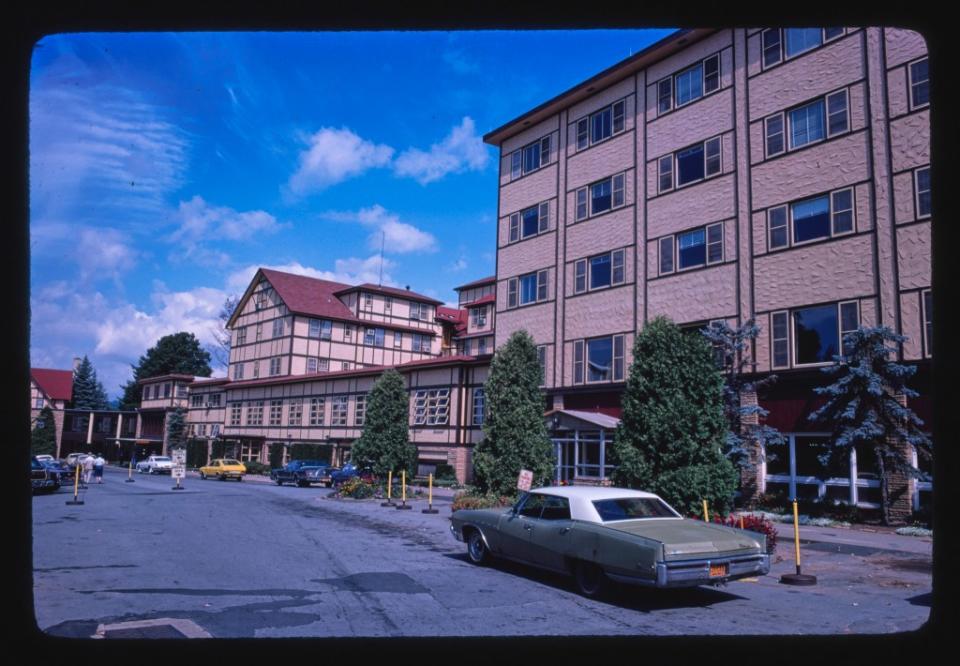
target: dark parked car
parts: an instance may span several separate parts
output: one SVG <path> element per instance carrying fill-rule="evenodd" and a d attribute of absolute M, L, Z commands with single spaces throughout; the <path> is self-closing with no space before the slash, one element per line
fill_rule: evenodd
<path fill-rule="evenodd" d="M 71 482 L 73 478 L 73 470 L 72 470 L 64 465 L 59 461 L 55 459 L 49 460 L 40 459 L 39 462 L 56 477 L 62 486 Z"/>
<path fill-rule="evenodd" d="M 354 463 L 347 463 L 341 469 L 333 471 L 330 476 L 331 480 L 331 485 L 335 487 L 354 477 L 359 476 L 363 481 L 370 482 L 374 481 L 375 477 L 372 468 L 366 466 L 362 468 L 358 468 Z"/>
<path fill-rule="evenodd" d="M 31 457 L 31 481 L 33 493 L 52 492 L 59 490 L 61 484 L 59 474 L 51 471 L 45 466 L 35 457 Z"/>
<path fill-rule="evenodd" d="M 306 487 L 314 483 L 330 484 L 329 463 L 317 460 L 292 460 L 282 468 L 271 469 L 270 478 L 278 485 L 285 483 L 292 483 L 300 487 Z"/>

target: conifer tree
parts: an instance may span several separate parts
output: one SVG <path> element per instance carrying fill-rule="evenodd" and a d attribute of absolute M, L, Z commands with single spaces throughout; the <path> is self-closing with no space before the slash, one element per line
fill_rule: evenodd
<path fill-rule="evenodd" d="M 476 483 L 481 491 L 507 495 L 515 494 L 518 475 L 523 468 L 534 472 L 533 486 L 549 485 L 553 481 L 555 470 L 555 454 L 544 421 L 545 400 L 540 388 L 541 372 L 535 344 L 531 336 L 523 329 L 512 334 L 508 340 L 495 354 L 491 362 L 489 376 L 484 387 L 486 406 L 483 427 L 484 439 L 474 447 L 473 463 Z"/>
<path fill-rule="evenodd" d="M 182 407 L 178 407 L 170 412 L 167 418 L 167 442 L 168 450 L 179 448 L 185 448 L 187 439 L 186 434 L 187 430 L 186 417 L 186 410 Z"/>
<path fill-rule="evenodd" d="M 94 410 L 107 409 L 109 405 L 105 389 L 97 377 L 97 372 L 88 358 L 85 354 L 73 375 L 72 404 L 74 409 Z"/>
<path fill-rule="evenodd" d="M 169 374 L 186 374 L 208 378 L 212 374 L 210 353 L 202 348 L 194 333 L 180 332 L 162 337 L 138 359 L 138 365 L 131 365 L 134 378 L 122 386 L 123 394 L 118 404 L 121 409 L 134 409 L 140 406 L 142 387 L 138 384 L 138 380 Z"/>
<path fill-rule="evenodd" d="M 31 455 L 38 455 L 43 454 L 54 455 L 56 450 L 56 426 L 52 409 L 46 405 L 40 412 L 33 426 L 31 434 Z"/>
<path fill-rule="evenodd" d="M 369 464 L 377 476 L 385 478 L 390 470 L 396 475 L 405 470 L 409 478 L 416 472 L 417 451 L 416 446 L 410 442 L 408 424 L 409 398 L 402 375 L 392 367 L 380 376 L 368 395 L 362 435 L 351 447 L 351 459 L 360 464 Z"/>
<path fill-rule="evenodd" d="M 670 320 L 660 317 L 648 323 L 635 341 L 632 362 L 623 397 L 622 419 L 616 431 L 611 460 L 617 465 L 613 475 L 615 485 L 653 491 L 683 514 L 700 514 L 704 498 L 718 513 L 729 511 L 737 481 L 736 469 L 722 451 L 729 426 L 724 416 L 723 379 L 715 364 L 711 348 L 703 337 L 683 334 Z"/>
<path fill-rule="evenodd" d="M 808 416 L 811 421 L 829 424 L 832 435 L 831 446 L 822 462 L 829 463 L 830 458 L 840 455 L 847 459 L 851 448 L 860 445 L 872 451 L 876 458 L 881 487 L 883 523 L 890 524 L 890 504 L 889 473 L 895 471 L 914 477 L 923 475 L 905 455 L 903 444 L 913 446 L 921 457 L 932 458 L 932 442 L 921 429 L 923 421 L 896 399 L 897 393 L 907 398 L 915 397 L 919 394 L 906 386 L 906 382 L 916 371 L 916 367 L 899 364 L 890 358 L 908 338 L 892 331 L 888 326 L 862 327 L 845 335 L 843 342 L 844 355 L 834 355 L 834 364 L 821 370 L 835 379 L 831 385 L 815 389 L 816 394 L 826 396 L 828 402 Z"/>

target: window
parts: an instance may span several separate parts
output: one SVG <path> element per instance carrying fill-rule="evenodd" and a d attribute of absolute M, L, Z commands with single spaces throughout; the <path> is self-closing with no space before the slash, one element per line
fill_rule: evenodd
<path fill-rule="evenodd" d="M 252 363 L 253 371 L 253 378 L 258 378 L 259 376 L 259 361 L 255 361 Z"/>
<path fill-rule="evenodd" d="M 849 129 L 849 121 L 847 97 L 847 91 L 843 90 L 826 96 L 827 114 L 827 134 L 832 137 L 837 134 L 845 132 Z"/>
<path fill-rule="evenodd" d="M 217 438 L 220 433 L 220 424 L 212 424 L 211 427 L 210 434 L 211 438 Z"/>
<path fill-rule="evenodd" d="M 276 338 L 278 337 L 282 337 L 284 333 L 284 323 L 283 319 L 274 319 L 273 324 L 272 337 Z"/>
<path fill-rule="evenodd" d="M 484 305 L 484 307 L 471 308 L 471 313 L 472 323 L 474 327 L 481 327 L 486 326 L 487 314 L 487 309 Z"/>
<path fill-rule="evenodd" d="M 196 428 L 196 432 L 197 436 L 202 437 L 206 436 L 206 425 L 204 424 L 197 424 Z"/>
<path fill-rule="evenodd" d="M 547 270 L 543 270 L 514 278 L 508 280 L 508 307 L 517 307 L 519 295 L 519 305 L 526 305 L 547 299 Z"/>
<path fill-rule="evenodd" d="M 310 399 L 309 420 L 309 425 L 314 426 L 323 425 L 324 421 L 325 402 L 325 398 L 321 397 L 315 397 Z"/>
<path fill-rule="evenodd" d="M 429 336 L 418 334 L 411 334 L 412 344 L 412 351 L 417 352 L 429 353 L 431 349 L 431 342 Z"/>
<path fill-rule="evenodd" d="M 574 383 L 584 383 L 615 381 L 623 379 L 623 335 L 586 340 L 579 340 L 574 342 Z"/>
<path fill-rule="evenodd" d="M 540 518 L 542 520 L 570 520 L 571 518 L 568 499 L 554 496 L 545 496 L 544 506 Z"/>
<path fill-rule="evenodd" d="M 927 167 L 916 170 L 915 175 L 916 207 L 918 217 L 926 217 L 931 215 L 931 197 L 930 168 Z"/>
<path fill-rule="evenodd" d="M 510 215 L 509 222 L 509 242 L 513 242 L 540 234 L 549 230 L 549 202 L 544 202 Z"/>
<path fill-rule="evenodd" d="M 672 78 L 667 78 L 658 82 L 658 113 L 663 113 L 669 111 L 672 106 Z"/>
<path fill-rule="evenodd" d="M 429 321 L 430 315 L 429 305 L 422 303 L 418 303 L 410 301 L 410 314 L 409 318 L 413 320 Z"/>
<path fill-rule="evenodd" d="M 723 224 L 714 224 L 706 226 L 707 236 L 707 264 L 723 262 Z"/>
<path fill-rule="evenodd" d="M 341 364 L 341 369 L 344 370 L 348 370 L 350 366 L 349 362 L 345 361 L 344 360 Z"/>
<path fill-rule="evenodd" d="M 474 388 L 473 399 L 472 425 L 477 426 L 482 426 L 484 419 L 484 405 L 485 401 L 484 394 L 484 390 L 482 387 Z"/>
<path fill-rule="evenodd" d="M 924 331 L 924 352 L 926 356 L 932 356 L 932 335 L 933 331 L 932 314 L 933 305 L 932 300 L 932 290 L 926 290 L 922 292 L 922 303 Z"/>
<path fill-rule="evenodd" d="M 785 152 L 784 138 L 783 114 L 778 114 L 765 119 L 765 126 L 766 148 L 766 156 L 768 157 Z"/>
<path fill-rule="evenodd" d="M 242 403 L 231 403 L 230 426 L 241 426 L 241 421 Z"/>
<path fill-rule="evenodd" d="M 234 380 L 242 380 L 244 377 L 244 363 L 238 363 L 234 365 Z"/>
<path fill-rule="evenodd" d="M 367 395 L 356 395 L 355 404 L 355 417 L 354 422 L 356 426 L 363 426 L 365 421 L 365 414 Z"/>
<path fill-rule="evenodd" d="M 402 348 L 402 340 L 403 336 L 402 332 L 396 331 L 394 334 L 394 348 Z"/>
<path fill-rule="evenodd" d="M 773 355 L 772 364 L 773 368 L 779 368 L 788 367 L 789 363 L 788 317 L 788 312 L 777 312 L 772 314 L 772 351 Z"/>
<path fill-rule="evenodd" d="M 676 76 L 676 103 L 677 107 L 684 105 L 692 101 L 700 98 L 703 94 L 703 69 L 702 62 L 677 75 Z"/>
<path fill-rule="evenodd" d="M 348 402 L 348 396 L 337 396 L 333 398 L 331 408 L 331 426 L 347 426 Z"/>
<path fill-rule="evenodd" d="M 850 302 L 837 305 L 833 304 L 800 309 L 792 312 L 793 321 L 794 363 L 800 365 L 832 362 L 834 356 L 840 354 L 842 336 L 858 326 L 857 302 Z"/>
<path fill-rule="evenodd" d="M 791 214 L 793 222 L 793 243 L 799 243 L 819 238 L 830 237 L 830 211 L 829 198 L 824 196 L 791 204 Z"/>
<path fill-rule="evenodd" d="M 770 29 L 763 31 L 762 38 L 763 66 L 767 68 L 780 62 L 785 59 L 799 55 L 819 46 L 824 43 L 841 37 L 844 33 L 844 28 L 828 27 L 826 28 L 808 28 Z"/>
<path fill-rule="evenodd" d="M 373 310 L 373 296 L 369 293 L 364 293 L 364 309 L 369 310 Z"/>
<path fill-rule="evenodd" d="M 449 395 L 450 389 L 418 390 L 414 395 L 414 425 L 446 425 L 448 421 L 449 409 Z"/>
<path fill-rule="evenodd" d="M 587 290 L 588 278 L 589 273 L 589 290 L 607 287 L 624 282 L 625 276 L 624 264 L 625 260 L 625 251 L 621 249 L 575 262 L 574 269 L 574 293 L 581 293 Z"/>
<path fill-rule="evenodd" d="M 832 230 L 833 234 L 836 235 L 853 231 L 853 190 L 847 189 L 832 193 L 831 198 L 831 208 Z"/>
<path fill-rule="evenodd" d="M 821 28 L 788 28 L 784 30 L 784 40 L 786 57 L 789 58 L 814 48 L 818 46 L 822 43 L 823 37 Z"/>
<path fill-rule="evenodd" d="M 789 134 L 791 150 L 823 139 L 825 135 L 824 120 L 824 105 L 823 100 L 817 100 L 811 103 L 793 110 L 788 113 L 790 128 Z"/>
<path fill-rule="evenodd" d="M 705 142 L 682 150 L 675 153 L 677 186 L 686 185 L 720 173 L 721 167 L 720 138 L 716 137 Z M 661 180 L 663 180 L 663 167 L 661 167 Z"/>
<path fill-rule="evenodd" d="M 478 355 L 483 355 L 487 353 L 486 346 L 487 342 L 487 338 L 483 337 L 478 340 Z"/>
<path fill-rule="evenodd" d="M 203 395 L 192 395 L 191 398 L 191 407 L 202 407 L 203 403 Z"/>
<path fill-rule="evenodd" d="M 34 408 L 37 409 L 42 409 L 44 406 L 45 402 L 43 397 L 36 397 L 35 400 Z"/>
<path fill-rule="evenodd" d="M 263 415 L 264 401 L 255 401 L 248 403 L 247 411 L 247 425 L 262 425 L 263 419 Z"/>
<path fill-rule="evenodd" d="M 910 92 L 910 110 L 929 104 L 929 90 L 928 59 L 926 58 L 909 65 Z"/>
<path fill-rule="evenodd" d="M 576 221 L 613 209 L 621 207 L 625 204 L 625 173 L 621 173 L 579 189 L 576 192 Z M 588 210 L 588 198 L 589 200 L 589 213 Z"/>
<path fill-rule="evenodd" d="M 659 240 L 659 256 L 660 274 L 672 273 L 674 269 L 674 237 L 670 236 Z"/>
<path fill-rule="evenodd" d="M 768 217 L 769 237 L 768 241 L 770 249 L 774 249 L 788 246 L 788 229 L 787 206 L 779 207 L 768 210 Z"/>
<path fill-rule="evenodd" d="M 237 334 L 236 345 L 242 345 L 246 343 L 247 331 L 247 327 L 241 327 L 237 329 Z"/>
<path fill-rule="evenodd" d="M 515 179 L 537 170 L 550 163 L 551 156 L 551 137 L 549 135 L 539 140 L 513 152 L 511 156 L 511 180 Z"/>
<path fill-rule="evenodd" d="M 294 400 L 289 403 L 288 412 L 288 425 L 295 426 L 301 426 L 303 409 L 303 402 L 300 400 Z"/>
<path fill-rule="evenodd" d="M 576 122 L 576 147 L 578 151 L 609 138 L 624 131 L 625 127 L 625 100 L 619 100 L 611 105 L 603 108 Z"/>
<path fill-rule="evenodd" d="M 270 376 L 275 376 L 280 374 L 281 370 L 281 357 L 274 357 L 270 359 L 269 372 Z"/>
<path fill-rule="evenodd" d="M 256 337 L 256 341 L 260 341 L 262 339 L 262 335 L 263 329 L 262 323 L 260 323 L 256 325 L 255 329 Z"/>
<path fill-rule="evenodd" d="M 858 302 L 847 302 L 839 304 L 840 312 L 840 334 L 841 346 L 844 355 L 849 355 L 850 349 L 846 340 L 846 335 L 857 330 L 859 323 Z"/>
<path fill-rule="evenodd" d="M 660 158 L 658 162 L 658 192 L 664 192 L 673 188 L 673 162 L 674 158 L 671 154 Z"/>
<path fill-rule="evenodd" d="M 467 339 L 463 341 L 463 353 L 467 355 L 471 354 L 471 339 Z"/>
<path fill-rule="evenodd" d="M 269 423 L 270 426 L 280 426 L 282 422 L 282 400 L 273 400 L 270 402 Z"/>
<path fill-rule="evenodd" d="M 209 394 L 208 399 L 208 407 L 219 407 L 221 403 L 221 394 L 217 393 Z"/>
<path fill-rule="evenodd" d="M 365 329 L 365 335 L 364 344 L 367 345 L 380 347 L 384 347 L 385 343 L 385 329 L 379 328 L 368 328 Z"/>
<path fill-rule="evenodd" d="M 391 312 L 392 306 L 392 298 L 388 296 L 384 296 L 384 311 L 387 312 Z"/>
<path fill-rule="evenodd" d="M 706 237 L 705 230 L 702 228 L 678 235 L 678 269 L 682 270 L 694 266 L 703 266 L 706 262 Z"/>
<path fill-rule="evenodd" d="M 319 358 L 318 361 L 318 372 L 325 372 L 329 370 L 329 359 L 325 358 Z"/>
<path fill-rule="evenodd" d="M 254 300 L 255 304 L 255 309 L 258 310 L 264 309 L 267 305 L 267 298 L 265 290 L 262 290 L 257 293 Z"/>
<path fill-rule="evenodd" d="M 719 89 L 720 85 L 720 58 L 718 53 L 672 76 L 658 82 L 658 113 L 663 113 L 670 110 L 672 106 L 679 108 Z"/>
<path fill-rule="evenodd" d="M 703 89 L 705 94 L 718 90 L 720 86 L 720 60 L 719 53 L 705 60 L 703 64 L 704 80 Z"/>
<path fill-rule="evenodd" d="M 542 387 L 546 382 L 546 357 L 547 349 L 546 345 L 541 345 L 537 347 L 538 363 L 541 375 L 540 384 Z"/>
<path fill-rule="evenodd" d="M 767 29 L 762 34 L 762 42 L 763 64 L 765 68 L 780 62 L 782 58 L 781 45 L 781 33 L 779 29 Z"/>
<path fill-rule="evenodd" d="M 310 319 L 308 336 L 312 338 L 318 338 L 322 340 L 330 340 L 332 331 L 332 322 L 328 320 Z"/>
<path fill-rule="evenodd" d="M 821 196 L 768 210 L 768 240 L 770 249 L 787 247 L 790 236 L 788 232 L 788 207 L 793 228 L 792 241 L 796 244 L 853 232 L 854 228 L 854 201 L 852 189 L 845 189 Z"/>
<path fill-rule="evenodd" d="M 163 397 L 165 398 L 169 398 L 171 394 L 171 385 L 170 383 L 167 383 L 163 384 Z"/>
<path fill-rule="evenodd" d="M 318 358 L 307 358 L 307 373 L 316 373 L 318 366 Z"/>
<path fill-rule="evenodd" d="M 349 325 L 344 325 L 344 341 L 351 341 L 353 331 L 353 327 Z"/>

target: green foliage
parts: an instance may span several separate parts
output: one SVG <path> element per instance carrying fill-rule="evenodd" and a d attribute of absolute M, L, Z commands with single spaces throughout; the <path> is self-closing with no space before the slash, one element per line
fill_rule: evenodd
<path fill-rule="evenodd" d="M 142 379 L 170 374 L 184 374 L 209 378 L 212 372 L 210 365 L 210 354 L 202 348 L 194 334 L 187 332 L 179 332 L 161 338 L 139 358 L 137 365 L 133 366 L 133 379 L 123 386 L 123 395 L 120 401 L 121 409 L 131 409 L 139 407 L 143 388 L 136 383 Z"/>
<path fill-rule="evenodd" d="M 207 443 L 205 440 L 191 439 L 186 442 L 186 466 L 195 469 L 207 464 Z"/>
<path fill-rule="evenodd" d="M 462 509 L 481 509 L 503 507 L 511 506 L 516 503 L 518 496 L 515 490 L 514 494 L 506 494 L 500 495 L 493 493 L 481 493 L 474 490 L 469 490 L 455 494 L 451 507 L 451 511 L 456 511 Z"/>
<path fill-rule="evenodd" d="M 260 475 L 269 475 L 270 470 L 270 466 L 256 461 L 245 461 L 243 463 L 247 470 L 247 474 Z"/>
<path fill-rule="evenodd" d="M 670 321 L 662 317 L 651 321 L 637 337 L 633 351 L 633 360 L 623 397 L 623 412 L 611 452 L 612 462 L 617 465 L 612 477 L 616 485 L 650 491 L 658 494 L 683 514 L 698 514 L 704 498 L 717 510 L 725 513 L 732 505 L 732 496 L 738 481 L 736 470 L 723 451 L 728 425 L 724 412 L 723 379 L 715 364 L 711 348 L 703 338 L 684 334 Z"/>
<path fill-rule="evenodd" d="M 109 408 L 109 402 L 104 387 L 97 377 L 97 373 L 86 354 L 74 372 L 72 394 L 72 405 L 74 409 L 99 410 Z"/>
<path fill-rule="evenodd" d="M 376 490 L 372 483 L 362 481 L 359 477 L 352 477 L 340 485 L 333 495 L 340 497 L 347 497 L 355 499 L 368 499 L 374 497 Z"/>
<path fill-rule="evenodd" d="M 170 412 L 167 417 L 167 445 L 169 449 L 182 448 L 186 447 L 186 408 L 178 407 Z"/>
<path fill-rule="evenodd" d="M 377 476 L 386 476 L 389 471 L 393 471 L 395 476 L 405 469 L 411 478 L 416 469 L 417 449 L 409 440 L 408 422 L 409 398 L 403 378 L 397 370 L 389 369 L 378 378 L 367 398 L 366 412 L 362 436 L 351 446 L 351 459 L 359 465 L 369 464 Z"/>
<path fill-rule="evenodd" d="M 283 458 L 285 445 L 277 443 L 273 443 L 269 449 L 269 463 L 271 468 L 279 468 L 283 466 Z"/>
<path fill-rule="evenodd" d="M 874 451 L 881 487 L 881 505 L 884 525 L 890 523 L 890 503 L 889 473 L 894 471 L 916 477 L 923 477 L 907 455 L 911 446 L 922 458 L 932 459 L 932 442 L 922 429 L 924 424 L 912 411 L 897 400 L 897 394 L 910 398 L 919 395 L 905 385 L 917 367 L 902 365 L 894 361 L 898 347 L 908 339 L 887 327 L 861 327 L 843 337 L 844 355 L 835 355 L 833 365 L 822 370 L 835 380 L 830 386 L 815 389 L 816 394 L 826 396 L 827 402 L 809 416 L 810 421 L 826 423 L 831 430 L 831 447 L 827 458 L 840 454 L 844 458 L 848 458 L 850 449 L 857 446 Z"/>
<path fill-rule="evenodd" d="M 318 444 L 296 443 L 288 447 L 290 460 L 318 460 L 331 462 L 332 450 L 332 446 L 327 444 Z"/>
<path fill-rule="evenodd" d="M 56 426 L 52 409 L 46 405 L 40 412 L 33 426 L 31 434 L 31 454 L 36 455 L 45 454 L 54 455 L 56 451 Z"/>
<path fill-rule="evenodd" d="M 552 483 L 555 469 L 555 453 L 544 422 L 545 401 L 540 389 L 541 373 L 534 341 L 524 329 L 512 334 L 508 340 L 495 354 L 491 362 L 490 373 L 484 388 L 487 410 L 483 426 L 484 439 L 474 447 L 473 462 L 476 482 L 481 491 L 507 495 L 515 493 L 518 476 L 522 469 L 532 470 L 534 487 Z"/>

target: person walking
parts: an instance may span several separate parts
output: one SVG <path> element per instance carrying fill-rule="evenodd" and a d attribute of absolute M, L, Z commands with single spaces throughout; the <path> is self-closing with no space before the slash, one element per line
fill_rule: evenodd
<path fill-rule="evenodd" d="M 88 453 L 86 457 L 84 458 L 82 463 L 83 471 L 83 482 L 85 486 L 90 484 L 93 471 L 95 458 L 91 453 Z"/>
<path fill-rule="evenodd" d="M 99 453 L 94 460 L 93 473 L 96 479 L 98 484 L 102 484 L 103 475 L 104 467 L 106 461 Z"/>

